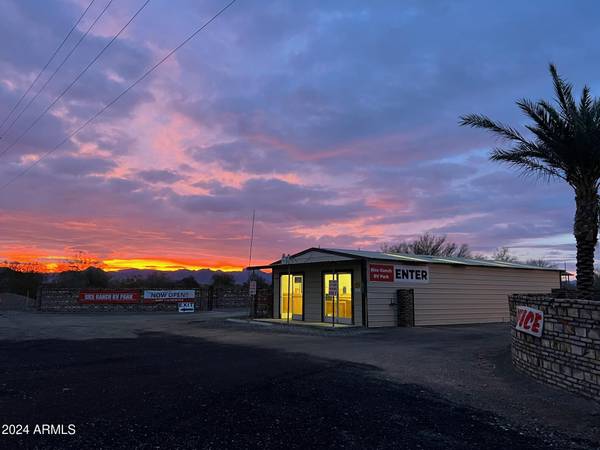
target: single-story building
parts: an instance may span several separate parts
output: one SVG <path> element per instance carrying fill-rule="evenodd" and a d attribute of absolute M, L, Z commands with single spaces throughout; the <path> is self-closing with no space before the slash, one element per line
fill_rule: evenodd
<path fill-rule="evenodd" d="M 507 262 L 460 258 L 386 253 L 370 251 L 316 248 L 309 249 L 285 257 L 268 265 L 248 267 L 251 269 L 272 269 L 273 319 L 360 325 L 369 327 L 460 324 L 509 321 L 508 295 L 521 292 L 549 293 L 561 285 L 561 270 Z"/>

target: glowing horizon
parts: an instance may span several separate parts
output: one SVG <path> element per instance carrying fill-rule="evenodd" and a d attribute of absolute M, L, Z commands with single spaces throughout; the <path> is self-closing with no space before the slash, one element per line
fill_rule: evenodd
<path fill-rule="evenodd" d="M 0 267 L 11 267 L 15 268 L 20 267 L 20 270 L 31 269 L 29 270 L 44 273 L 57 273 L 74 269 L 80 270 L 89 267 L 96 267 L 108 272 L 113 272 L 130 269 L 163 271 L 166 272 L 171 272 L 179 270 L 186 270 L 195 271 L 208 269 L 212 271 L 233 272 L 244 270 L 245 266 L 241 265 L 218 265 L 202 264 L 195 262 L 188 262 L 172 260 L 150 259 L 115 259 L 99 260 L 91 258 L 87 261 L 79 261 L 62 258 L 58 259 L 54 257 L 42 256 L 35 258 L 29 257 L 25 258 L 0 261 Z"/>

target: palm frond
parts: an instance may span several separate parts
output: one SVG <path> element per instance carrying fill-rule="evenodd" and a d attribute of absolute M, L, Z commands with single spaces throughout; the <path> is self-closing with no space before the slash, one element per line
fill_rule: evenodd
<path fill-rule="evenodd" d="M 545 179 L 549 179 L 553 177 L 557 177 L 566 180 L 565 176 L 560 169 L 550 166 L 544 163 L 537 153 L 530 150 L 525 150 L 494 148 L 490 155 L 490 160 L 507 163 L 511 167 L 519 169 L 522 175 L 534 175 Z"/>
<path fill-rule="evenodd" d="M 561 107 L 563 116 L 568 119 L 574 119 L 577 115 L 577 106 L 572 94 L 572 85 L 560 77 L 554 64 L 550 64 L 549 69 L 553 80 L 554 88 L 558 103 Z"/>
<path fill-rule="evenodd" d="M 579 109 L 580 113 L 591 113 L 592 109 L 593 101 L 590 94 L 590 88 L 586 85 L 584 85 L 582 92 L 581 99 L 580 97 Z"/>
<path fill-rule="evenodd" d="M 493 132 L 508 140 L 520 142 L 526 142 L 525 138 L 514 128 L 492 120 L 486 116 L 477 114 L 468 114 L 470 115 L 461 116 L 459 123 L 462 126 L 469 126 L 475 128 L 485 129 Z"/>

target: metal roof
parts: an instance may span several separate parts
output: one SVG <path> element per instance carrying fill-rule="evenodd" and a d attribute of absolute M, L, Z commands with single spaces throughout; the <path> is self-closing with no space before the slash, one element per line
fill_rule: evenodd
<path fill-rule="evenodd" d="M 491 260 L 481 260 L 469 258 L 422 255 L 401 254 L 360 250 L 337 249 L 331 248 L 317 248 L 313 247 L 290 256 L 292 265 L 294 257 L 313 251 L 336 255 L 342 258 L 377 260 L 406 263 L 444 264 L 451 265 L 483 267 L 523 269 L 562 271 L 561 269 L 553 268 L 548 268 L 525 264 Z M 248 269 L 270 268 L 284 265 L 280 259 L 268 265 L 248 267 Z M 311 262 L 303 262 L 297 262 L 303 264 L 312 263 Z"/>

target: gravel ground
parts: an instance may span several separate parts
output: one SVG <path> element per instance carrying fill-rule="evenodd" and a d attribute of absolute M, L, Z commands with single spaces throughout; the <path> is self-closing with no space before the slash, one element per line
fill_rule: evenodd
<path fill-rule="evenodd" d="M 512 370 L 503 338 L 507 327 L 451 327 L 405 330 L 386 330 L 334 333 L 255 326 L 225 322 L 222 314 L 170 315 L 31 315 L 19 314 L 0 316 L 0 352 L 4 360 L 0 370 L 0 423 L 43 424 L 75 424 L 76 435 L 0 437 L 0 448 L 304 448 L 499 448 L 599 448 L 600 405 L 526 379 Z"/>

